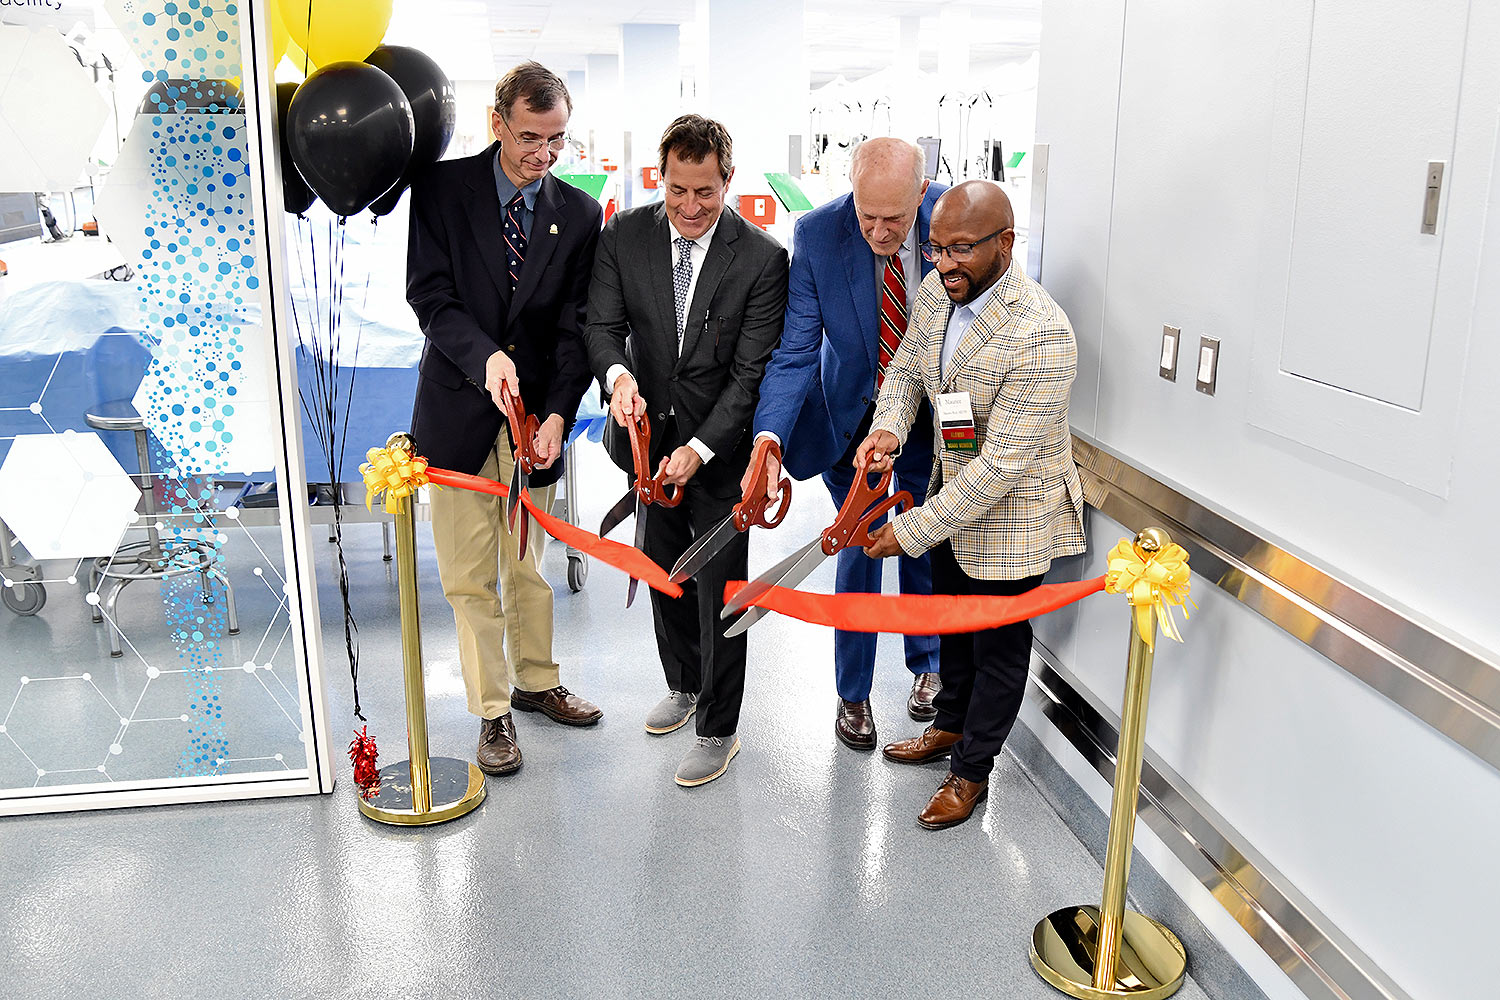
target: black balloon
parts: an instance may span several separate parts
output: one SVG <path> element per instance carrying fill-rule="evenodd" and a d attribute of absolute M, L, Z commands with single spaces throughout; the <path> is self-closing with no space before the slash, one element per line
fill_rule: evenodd
<path fill-rule="evenodd" d="M 453 84 L 436 62 L 420 51 L 410 47 L 381 45 L 366 59 L 367 63 L 378 68 L 395 80 L 406 96 L 411 107 L 415 128 L 413 148 L 409 163 L 398 182 L 369 206 L 376 216 L 386 215 L 395 208 L 402 194 L 419 172 L 439 160 L 448 147 L 456 127 L 456 102 Z"/>
<path fill-rule="evenodd" d="M 293 97 L 298 85 L 293 83 L 280 83 L 276 88 L 282 183 L 284 206 L 287 212 L 300 216 L 314 203 L 316 197 L 303 179 L 293 162 L 288 127 L 288 113 Z"/>
<path fill-rule="evenodd" d="M 313 72 L 297 89 L 289 108 L 287 133 L 293 162 L 312 191 L 339 217 L 357 214 L 398 181 L 411 158 L 414 126 L 410 108 L 400 87 L 382 71 L 361 62 L 334 62 Z"/>

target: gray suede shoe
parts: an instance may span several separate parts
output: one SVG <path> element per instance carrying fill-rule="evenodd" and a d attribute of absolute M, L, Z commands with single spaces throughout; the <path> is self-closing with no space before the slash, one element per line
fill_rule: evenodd
<path fill-rule="evenodd" d="M 682 727 L 696 710 L 698 699 L 698 695 L 675 691 L 670 691 L 668 696 L 658 703 L 648 714 L 645 721 L 645 729 L 648 733 L 659 735 L 672 732 Z"/>
<path fill-rule="evenodd" d="M 724 737 L 697 737 L 695 745 L 684 758 L 676 773 L 676 783 L 684 787 L 693 787 L 707 783 L 719 777 L 725 773 L 731 760 L 740 749 L 740 742 L 735 734 Z"/>

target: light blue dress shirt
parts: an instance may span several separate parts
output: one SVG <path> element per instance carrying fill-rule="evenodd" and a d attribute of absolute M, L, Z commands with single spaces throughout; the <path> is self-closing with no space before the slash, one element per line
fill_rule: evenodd
<path fill-rule="evenodd" d="M 998 279 L 968 304 L 955 307 L 950 316 L 945 332 L 940 361 L 940 384 L 947 384 L 950 362 L 956 350 L 976 318 L 982 312 L 999 283 Z"/>
<path fill-rule="evenodd" d="M 520 190 L 523 200 L 522 208 L 519 213 L 519 220 L 523 234 L 529 241 L 535 209 L 535 203 L 543 179 L 539 178 Z M 506 206 L 516 195 L 518 188 L 503 171 L 497 149 L 493 164 L 496 188 L 503 216 Z"/>

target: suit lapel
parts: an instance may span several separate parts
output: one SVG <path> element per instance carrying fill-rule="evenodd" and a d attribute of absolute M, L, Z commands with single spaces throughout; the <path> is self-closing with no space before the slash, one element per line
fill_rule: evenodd
<path fill-rule="evenodd" d="M 876 289 L 874 256 L 858 227 L 853 200 L 849 197 L 848 210 L 844 215 L 845 227 L 845 261 L 854 314 L 858 319 L 862 341 L 869 363 L 869 371 L 873 377 L 877 363 L 878 316 L 879 302 Z"/>
<path fill-rule="evenodd" d="M 521 274 L 509 306 L 508 323 L 513 322 L 536 289 L 565 228 L 565 222 L 562 212 L 562 200 L 557 187 L 560 183 L 549 172 L 543 178 L 535 204 L 530 235 L 527 239 L 525 258 Z"/>
<path fill-rule="evenodd" d="M 671 231 L 666 218 L 664 205 L 659 204 L 654 207 L 655 220 L 651 227 L 651 233 L 645 253 L 648 259 L 648 272 L 650 283 L 656 294 L 656 306 L 659 323 L 658 327 L 670 340 L 667 356 L 672 358 L 676 352 L 676 319 L 671 260 L 674 256 Z"/>
<path fill-rule="evenodd" d="M 502 303 L 508 304 L 511 298 L 505 252 L 501 211 L 493 173 L 493 160 L 499 145 L 494 144 L 474 159 L 474 163 L 466 178 L 466 184 L 471 193 L 469 204 L 473 207 L 465 216 L 484 265 L 496 287 Z"/>
<path fill-rule="evenodd" d="M 935 393 L 941 391 L 943 380 L 941 376 L 941 356 L 945 338 L 946 329 L 954 308 L 953 304 L 944 293 L 939 309 L 933 313 L 927 344 L 926 371 L 930 392 Z"/>
<path fill-rule="evenodd" d="M 930 224 L 932 208 L 936 200 L 930 200 L 930 195 L 924 197 L 919 205 L 916 232 L 918 246 L 930 238 Z M 934 268 L 934 264 L 921 255 L 920 248 L 916 249 L 920 278 L 924 280 Z"/>
<path fill-rule="evenodd" d="M 735 256 L 732 244 L 738 238 L 741 222 L 735 214 L 726 208 L 721 213 L 715 232 L 696 282 L 686 316 L 683 343 L 674 372 L 681 369 L 686 359 L 692 355 L 704 330 L 714 294 Z M 675 331 L 675 299 L 673 305 L 673 328 Z"/>

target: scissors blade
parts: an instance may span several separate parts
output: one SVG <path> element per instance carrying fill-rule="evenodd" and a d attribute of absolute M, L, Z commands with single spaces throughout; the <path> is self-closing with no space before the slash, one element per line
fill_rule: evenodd
<path fill-rule="evenodd" d="M 639 504 L 634 515 L 636 519 L 634 544 L 637 549 L 643 551 L 646 540 L 646 527 L 647 507 Z M 629 581 L 626 606 L 627 610 L 632 604 L 637 594 L 639 582 L 638 578 L 632 576 Z"/>
<path fill-rule="evenodd" d="M 601 538 L 607 535 L 635 511 L 636 501 L 636 492 L 632 489 L 623 496 L 610 509 L 605 515 L 601 523 L 599 533 Z"/>
<path fill-rule="evenodd" d="M 734 525 L 734 514 L 725 517 L 711 532 L 700 537 L 686 550 L 673 568 L 669 578 L 670 582 L 680 584 L 697 573 L 738 533 Z"/>
<path fill-rule="evenodd" d="M 505 507 L 509 530 L 513 535 L 516 531 L 517 515 L 520 505 L 520 497 L 523 486 L 523 474 L 518 459 L 514 466 Z"/>
<path fill-rule="evenodd" d="M 794 586 L 802 581 L 823 559 L 820 536 L 802 547 L 750 582 L 731 600 L 727 602 L 720 615 L 721 621 L 744 609 L 775 586 Z"/>
<path fill-rule="evenodd" d="M 797 586 L 828 557 L 821 549 L 821 537 L 800 550 L 801 558 L 779 577 L 771 577 L 767 574 L 748 585 L 734 600 L 742 607 L 762 596 L 774 587 L 792 588 Z M 726 638 L 732 638 L 743 633 L 767 613 L 765 609 L 751 606 L 724 634 Z M 751 594 L 752 586 L 758 589 Z"/>

